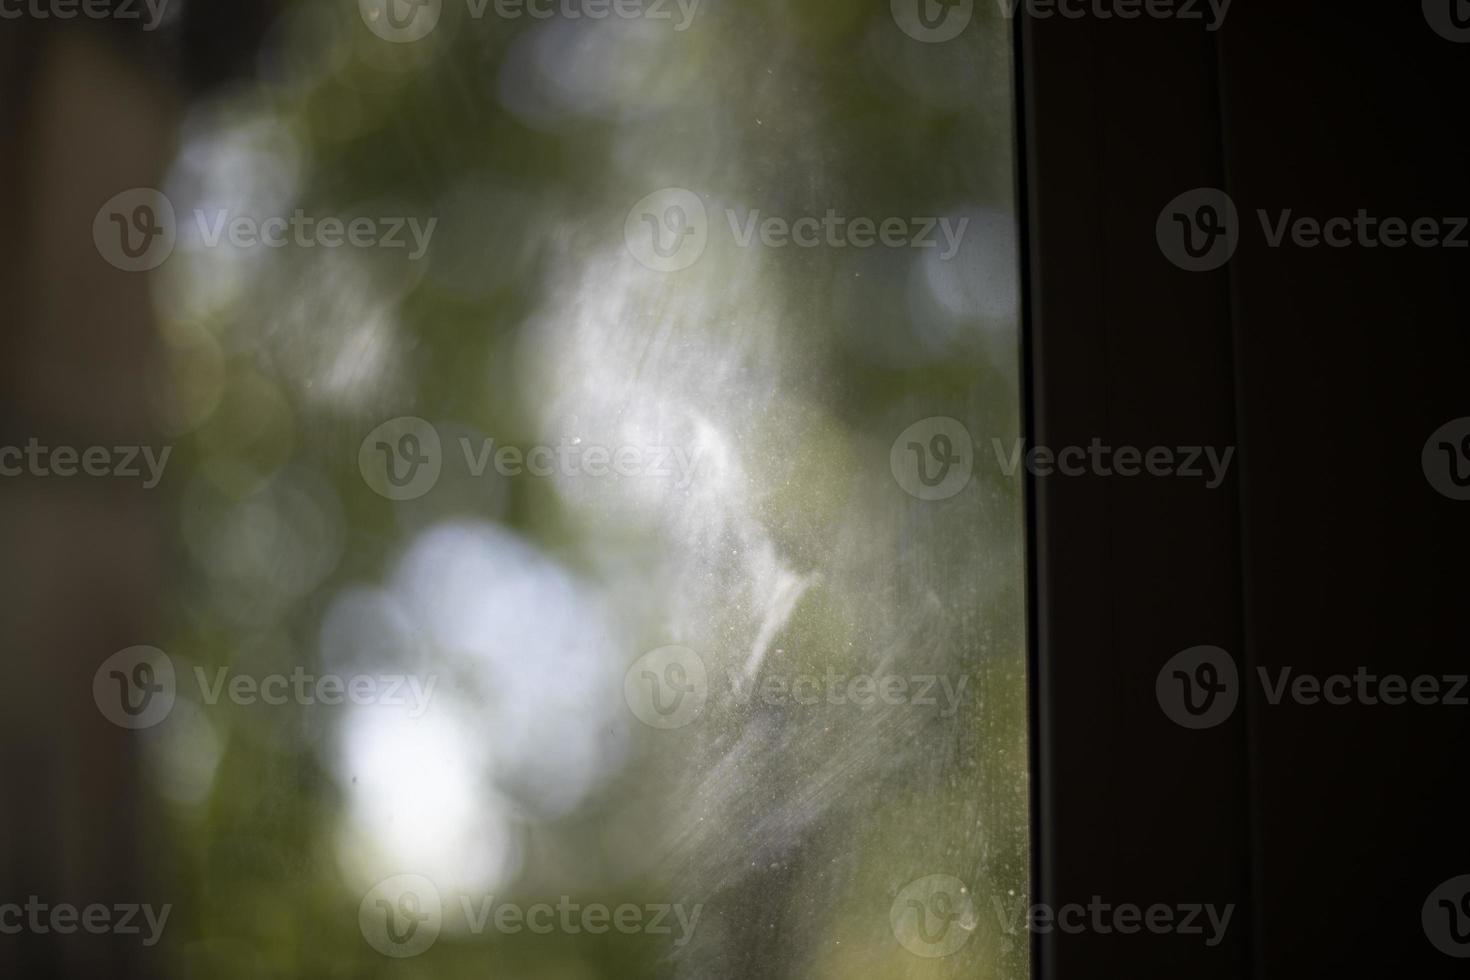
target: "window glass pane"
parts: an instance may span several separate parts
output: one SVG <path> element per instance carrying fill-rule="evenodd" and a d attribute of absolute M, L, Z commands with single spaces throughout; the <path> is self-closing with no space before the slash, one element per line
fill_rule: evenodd
<path fill-rule="evenodd" d="M 174 372 L 160 410 L 178 442 L 178 581 L 162 601 L 150 669 L 172 669 L 176 695 L 166 719 L 145 731 L 159 875 L 182 897 L 161 949 L 180 976 L 620 977 L 1021 977 L 1027 974 L 1028 813 L 1022 495 L 1014 459 L 1020 431 L 1011 28 L 992 5 L 908 0 L 365 1 L 288 6 L 260 58 L 257 76 L 191 107 L 164 191 L 177 218 L 176 252 L 155 274 L 154 292 Z"/>

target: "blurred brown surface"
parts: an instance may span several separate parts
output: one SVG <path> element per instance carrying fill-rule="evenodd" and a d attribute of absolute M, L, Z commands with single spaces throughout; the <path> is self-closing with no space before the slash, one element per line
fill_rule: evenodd
<path fill-rule="evenodd" d="M 90 237 L 96 207 L 123 188 L 156 184 L 165 161 L 170 116 L 162 90 L 143 69 L 96 32 L 29 31 L 9 23 L 1 47 L 6 98 L 0 101 L 0 137 L 9 149 L 0 159 L 0 192 L 5 195 L 5 234 L 0 236 L 0 302 L 5 310 L 0 375 L 0 445 L 23 446 L 33 437 L 44 445 L 135 445 L 149 441 L 146 423 L 154 332 L 146 277 L 122 273 L 103 262 Z M 157 581 L 160 500 L 136 482 L 19 476 L 0 479 L 0 552 L 6 556 L 0 613 L 14 684 L 8 710 L 0 714 L 0 841 L 0 896 L 23 904 L 32 893 L 46 903 L 152 902 L 132 847 L 146 832 L 136 811 L 135 740 L 105 721 L 91 704 L 91 678 L 98 664 L 116 650 L 136 643 Z M 79 932 L 61 942 L 55 933 L 0 936 L 0 976 L 140 976 L 135 944 Z"/>

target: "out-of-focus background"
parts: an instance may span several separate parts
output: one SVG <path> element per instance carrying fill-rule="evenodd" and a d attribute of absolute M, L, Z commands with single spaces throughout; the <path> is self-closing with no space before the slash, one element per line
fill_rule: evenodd
<path fill-rule="evenodd" d="M 5 323 L 0 371 L 0 515 L 6 657 L 20 668 L 0 720 L 0 974 L 29 977 L 1024 977 L 1029 873 L 1022 504 L 1019 477 L 1003 465 L 1020 433 L 1010 27 L 995 5 L 758 0 L 190 2 L 85 4 L 13 0 L 0 18 L 0 295 Z"/>

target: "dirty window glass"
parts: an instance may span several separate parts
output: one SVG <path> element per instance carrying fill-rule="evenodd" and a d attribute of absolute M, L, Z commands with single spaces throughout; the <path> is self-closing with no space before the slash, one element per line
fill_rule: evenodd
<path fill-rule="evenodd" d="M 907 0 L 364 0 L 285 5 L 251 76 L 189 107 L 160 198 L 117 205 L 120 262 L 166 241 L 170 257 L 149 275 L 172 371 L 156 411 L 172 439 L 177 570 L 152 627 L 97 677 L 144 749 L 153 871 L 176 908 L 153 954 L 161 975 L 218 977 L 1025 977 L 1027 941 L 1006 928 L 1029 877 L 1022 486 L 1006 468 L 1020 433 L 1011 27 L 994 5 Z"/>

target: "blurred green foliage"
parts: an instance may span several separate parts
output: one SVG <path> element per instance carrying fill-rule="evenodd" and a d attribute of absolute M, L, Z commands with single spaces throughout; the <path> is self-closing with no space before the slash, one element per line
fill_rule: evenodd
<path fill-rule="evenodd" d="M 1027 937 L 1004 935 L 996 910 L 1029 888 L 1021 485 L 994 466 L 990 442 L 1019 436 L 1010 27 L 984 4 L 959 39 L 925 45 L 900 32 L 885 3 L 853 0 L 705 0 L 687 31 L 656 21 L 476 18 L 449 1 L 433 34 L 409 45 L 384 42 L 346 1 L 289 5 L 260 58 L 258 76 L 192 108 L 169 192 L 178 207 L 437 218 L 428 256 L 289 248 L 263 255 L 183 246 L 157 280 L 175 396 L 160 409 L 180 439 L 179 577 L 160 607 L 179 670 L 322 670 L 323 623 L 343 590 L 387 584 L 405 552 L 429 529 L 472 520 L 508 529 L 608 606 L 614 679 L 643 651 L 675 642 L 700 651 L 720 677 L 764 649 L 764 670 L 966 675 L 969 695 L 954 718 L 908 708 L 713 704 L 699 724 L 672 734 L 643 727 L 623 709 L 622 751 L 570 812 L 539 814 L 510 781 L 481 786 L 514 828 L 517 872 L 486 890 L 512 902 L 702 902 L 701 927 L 686 948 L 654 935 L 446 933 L 419 958 L 390 960 L 365 943 L 357 917 L 364 890 L 343 828 L 356 780 L 334 748 L 346 708 L 215 704 L 178 712 L 157 736 L 160 791 L 156 862 L 177 896 L 163 955 L 175 976 L 241 977 L 1024 977 Z M 664 438 L 705 430 L 731 458 L 709 454 L 689 495 L 570 490 L 550 479 L 447 477 L 423 500 L 395 503 L 373 493 L 358 471 L 358 444 L 377 424 L 400 415 L 433 419 L 453 463 L 458 432 L 523 446 L 584 433 L 595 440 L 643 413 L 658 416 Z M 785 216 L 970 217 L 964 248 L 946 267 L 915 249 L 738 248 L 725 226 L 725 208 Z M 930 415 L 960 418 L 975 437 L 976 479 L 956 498 L 929 503 L 905 495 L 889 473 L 888 447 L 903 428 Z M 633 203 L 664 186 L 689 187 L 710 208 L 710 249 L 691 270 L 652 274 L 628 256 L 622 228 Z M 917 957 L 896 942 L 889 913 L 904 885 L 930 874 L 951 874 L 969 885 L 971 939 L 951 957 Z M 434 670 L 495 729 L 496 699 L 477 690 L 472 670 L 430 639 L 396 665 Z M 782 574 L 802 584 L 789 611 L 778 612 Z M 548 744 L 544 779 L 568 779 Z"/>

